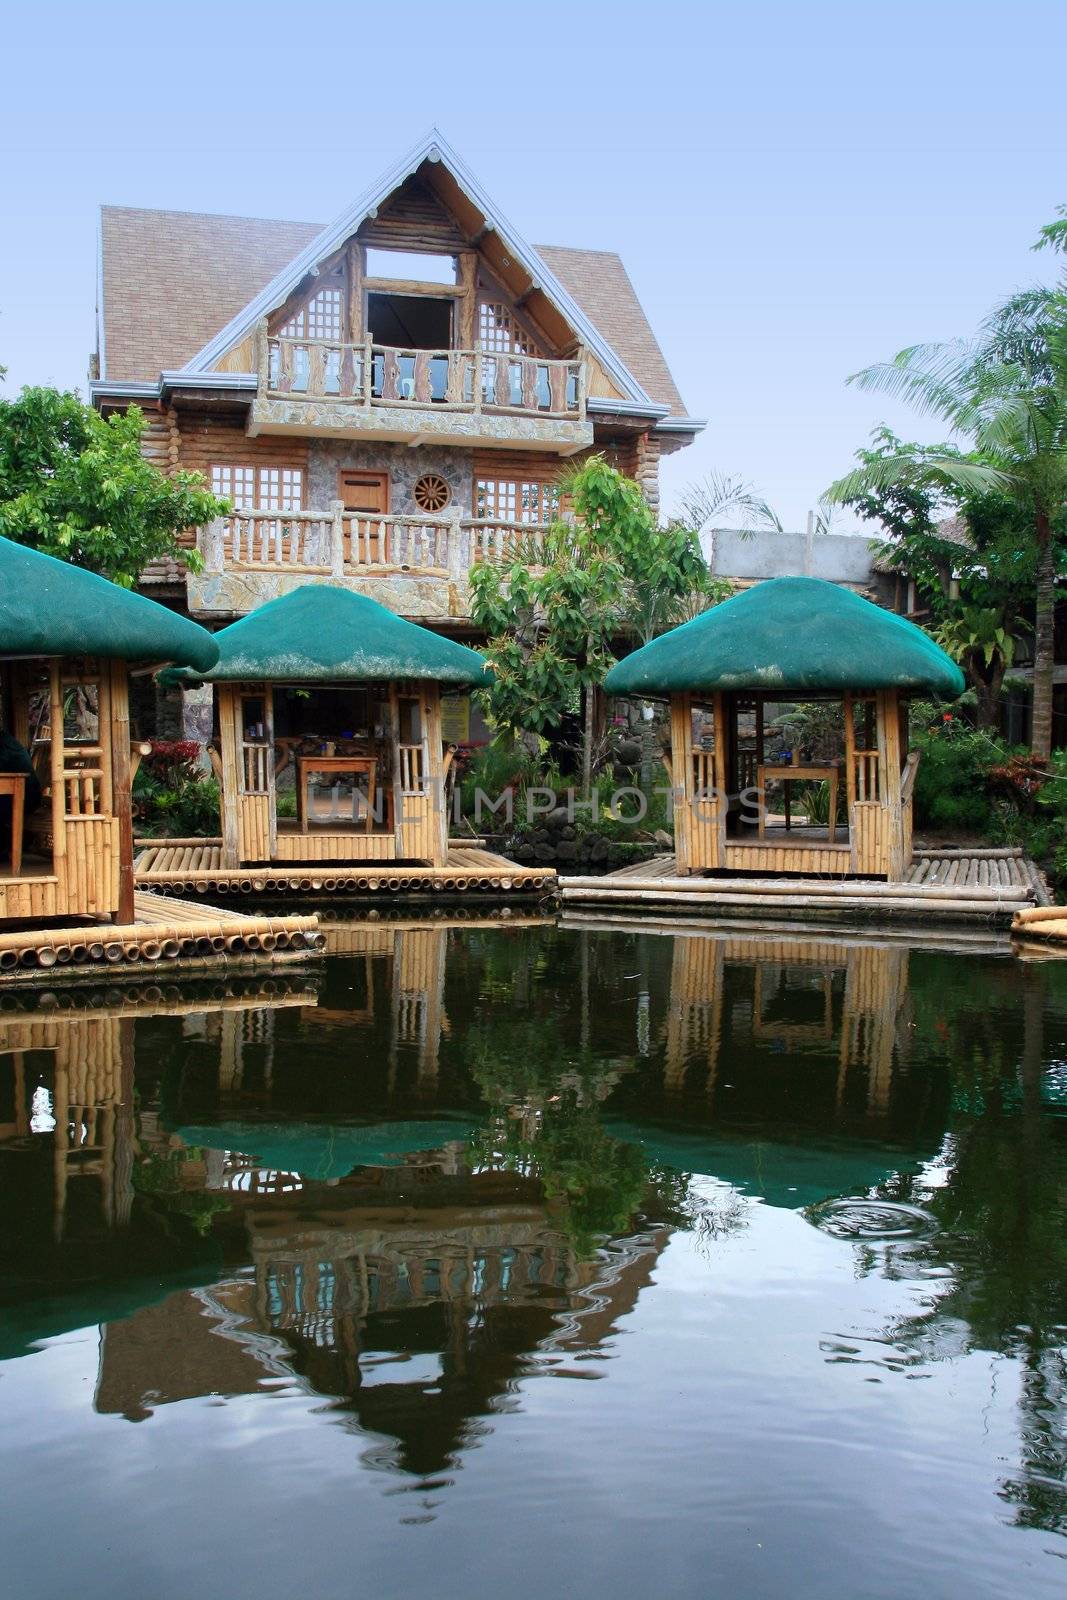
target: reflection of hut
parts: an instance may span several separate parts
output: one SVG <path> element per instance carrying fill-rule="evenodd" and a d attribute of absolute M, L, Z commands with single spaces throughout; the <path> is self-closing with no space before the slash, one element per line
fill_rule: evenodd
<path fill-rule="evenodd" d="M 867 1071 L 867 1109 L 880 1114 L 887 1109 L 898 1034 L 898 1020 L 908 989 L 908 948 L 900 946 L 826 939 L 732 935 L 723 937 L 679 935 L 674 939 L 665 1043 L 665 1089 L 676 1094 L 685 1087 L 692 1067 L 699 1062 L 707 1095 L 714 1090 L 723 1035 L 723 1015 L 727 968 L 742 968 L 751 973 L 751 998 L 745 1024 L 746 1042 L 788 1051 L 829 1047 L 838 1036 L 838 1100 L 853 1067 Z M 739 1016 L 733 1016 L 736 1049 Z"/>
<path fill-rule="evenodd" d="M 87 571 L 0 538 L 0 724 L 28 753 L 33 772 L 0 772 L 0 863 L 0 919 L 41 920 L 73 915 L 116 914 L 120 923 L 133 921 L 131 789 L 132 782 L 127 662 L 180 662 L 206 671 L 219 654 L 210 633 L 152 602 Z M 46 804 L 38 818 L 25 818 L 25 801 L 39 782 Z"/>
<path fill-rule="evenodd" d="M 959 695 L 965 686 L 961 672 L 945 653 L 916 626 L 829 582 L 800 576 L 761 583 L 644 646 L 612 669 L 604 684 L 610 694 L 648 697 L 669 696 L 671 705 L 671 773 L 675 799 L 676 870 L 680 875 L 709 870 L 851 874 L 899 880 L 911 862 L 911 793 L 918 756 L 908 752 L 906 700 L 914 691 Z M 837 840 L 835 804 L 842 763 L 834 755 L 768 751 L 768 711 L 797 702 L 827 702 L 840 708 L 848 842 Z M 789 827 L 789 787 L 797 781 L 826 783 L 827 825 L 796 830 Z M 767 792 L 772 784 L 785 790 L 785 824 L 768 815 Z"/>
<path fill-rule="evenodd" d="M 217 769 L 222 791 L 223 867 L 270 862 L 404 860 L 442 866 L 447 854 L 446 782 L 450 761 L 442 746 L 440 689 L 484 682 L 485 664 L 476 652 L 400 618 L 365 596 L 317 584 L 301 588 L 256 610 L 217 634 L 220 662 L 204 679 L 219 684 Z M 282 778 L 293 783 L 296 816 L 279 818 L 278 789 Z M 168 682 L 194 682 L 195 673 L 168 673 Z"/>
<path fill-rule="evenodd" d="M 101 1216 L 106 1228 L 127 1223 L 133 1198 L 133 1023 L 120 1015 L 106 1015 L 0 1017 L 0 1058 L 8 1057 L 13 1122 L 0 1124 L 0 1136 L 23 1137 L 31 1133 L 27 1057 L 40 1051 L 51 1056 L 54 1074 L 50 1109 L 45 1120 L 53 1121 L 54 1233 L 57 1240 L 63 1239 L 69 1183 L 90 1178 L 98 1184 Z"/>

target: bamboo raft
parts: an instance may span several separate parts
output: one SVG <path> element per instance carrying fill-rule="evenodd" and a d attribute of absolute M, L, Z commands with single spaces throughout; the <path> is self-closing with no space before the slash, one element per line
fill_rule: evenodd
<path fill-rule="evenodd" d="M 188 973 L 217 972 L 263 964 L 285 966 L 305 962 L 324 953 L 326 941 L 315 916 L 268 916 L 247 914 L 209 906 L 193 906 L 159 895 L 135 892 L 135 922 L 123 925 L 101 922 L 66 927 L 30 927 L 0 933 L 0 985 L 22 981 L 40 982 L 43 974 L 62 975 L 64 982 L 80 979 L 98 981 L 104 972 L 111 976 L 133 968 Z"/>
<path fill-rule="evenodd" d="M 816 877 L 678 876 L 674 856 L 666 854 L 600 877 L 580 876 L 561 878 L 559 891 L 565 909 L 581 906 L 637 909 L 673 919 L 679 916 L 786 917 L 792 921 L 844 921 L 871 925 L 932 920 L 944 924 L 978 924 L 985 928 L 1011 928 L 1014 917 L 1030 908 L 1048 908 L 1052 898 L 1041 870 L 1017 848 L 948 851 L 917 850 L 907 877 L 901 882 Z"/>
<path fill-rule="evenodd" d="M 355 864 L 274 862 L 231 869 L 223 866 L 220 841 L 171 840 L 143 842 L 134 864 L 136 882 L 141 889 L 163 889 L 172 894 L 223 895 L 354 894 L 384 897 L 475 893 L 498 897 L 541 895 L 555 891 L 557 877 L 554 869 L 523 867 L 474 843 L 450 847 L 446 867 L 406 865 L 388 861 L 365 861 Z"/>

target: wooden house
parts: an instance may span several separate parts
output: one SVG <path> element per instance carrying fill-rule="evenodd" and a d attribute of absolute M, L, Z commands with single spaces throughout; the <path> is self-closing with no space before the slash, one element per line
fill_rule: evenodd
<path fill-rule="evenodd" d="M 222 868 L 277 862 L 405 861 L 443 867 L 447 860 L 446 786 L 450 757 L 444 750 L 440 705 L 441 685 L 467 688 L 485 680 L 486 664 L 478 653 L 397 616 L 367 597 L 336 587 L 306 585 L 264 605 L 215 635 L 220 657 L 210 672 L 174 671 L 163 675 L 171 681 L 207 681 L 217 686 L 217 729 L 212 751 L 222 795 Z M 291 815 L 279 817 L 279 786 L 283 776 L 294 803 Z"/>
<path fill-rule="evenodd" d="M 161 606 L 89 572 L 0 538 L 0 722 L 25 770 L 6 758 L 0 781 L 0 923 L 110 914 L 125 924 L 133 920 L 132 772 L 128 694 L 128 663 L 178 662 L 206 671 L 219 655 L 210 633 Z M 39 786 L 44 800 L 36 816 L 28 816 L 27 793 L 36 794 Z"/>
<path fill-rule="evenodd" d="M 168 562 L 146 571 L 142 587 L 184 605 L 192 617 L 229 620 L 311 582 L 367 594 L 403 617 L 461 636 L 470 628 L 470 570 L 555 518 L 562 470 L 601 450 L 657 503 L 659 459 L 691 442 L 703 424 L 689 415 L 621 261 L 613 252 L 531 245 L 522 239 L 456 152 L 435 129 L 326 225 L 105 207 L 101 216 L 101 302 L 92 399 L 103 411 L 138 404 L 148 416 L 144 450 L 163 470 L 197 469 L 233 511 L 194 535 L 204 561 L 198 574 Z M 187 700 L 183 732 L 195 738 L 211 713 Z"/>
<path fill-rule="evenodd" d="M 741 872 L 861 876 L 895 881 L 905 878 L 912 859 L 912 790 L 919 755 L 909 751 L 907 705 L 914 694 L 958 696 L 965 686 L 958 666 L 917 626 L 836 585 L 811 577 L 776 579 L 754 586 L 646 645 L 616 665 L 604 681 L 608 694 L 669 699 L 671 711 L 670 777 L 674 794 L 676 873 Z M 767 749 L 775 712 L 815 702 L 839 709 L 841 755 Z M 792 827 L 790 788 L 796 783 L 824 782 L 828 792 L 826 825 Z M 769 790 L 780 790 L 783 812 L 769 812 Z M 845 826 L 837 823 L 839 791 L 845 800 Z"/>

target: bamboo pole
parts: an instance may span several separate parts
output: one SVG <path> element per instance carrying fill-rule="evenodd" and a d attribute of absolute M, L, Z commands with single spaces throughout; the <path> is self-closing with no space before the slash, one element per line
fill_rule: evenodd
<path fill-rule="evenodd" d="M 118 839 L 118 903 L 114 909 L 120 923 L 132 922 L 134 917 L 134 895 L 132 809 L 132 782 L 130 770 L 130 737 L 127 669 L 124 662 L 113 660 L 109 663 L 110 673 L 111 747 L 113 800 Z"/>

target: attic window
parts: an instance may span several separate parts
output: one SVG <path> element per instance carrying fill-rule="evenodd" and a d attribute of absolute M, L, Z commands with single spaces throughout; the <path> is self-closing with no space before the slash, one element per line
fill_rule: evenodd
<path fill-rule="evenodd" d="M 330 341 L 339 341 L 342 335 L 342 294 L 340 288 L 322 288 L 281 327 L 280 332 L 282 337 Z"/>
<path fill-rule="evenodd" d="M 530 340 L 523 331 L 515 326 L 510 310 L 504 303 L 481 302 L 478 309 L 479 339 L 484 351 L 527 355 L 535 353 Z"/>
<path fill-rule="evenodd" d="M 368 278 L 428 283 L 454 286 L 456 282 L 455 258 L 450 255 L 424 253 L 368 247 L 366 254 L 366 274 Z"/>

